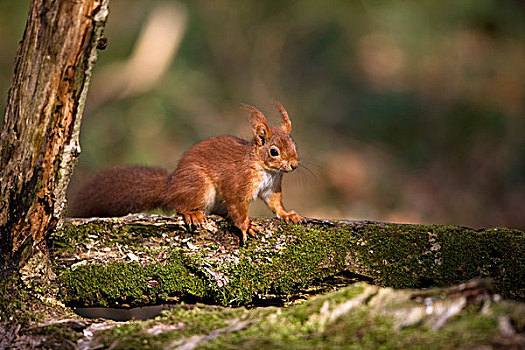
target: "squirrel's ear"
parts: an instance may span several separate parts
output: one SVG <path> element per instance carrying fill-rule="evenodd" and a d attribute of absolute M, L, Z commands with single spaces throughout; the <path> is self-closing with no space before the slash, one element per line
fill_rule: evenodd
<path fill-rule="evenodd" d="M 291 122 L 289 118 L 288 114 L 284 108 L 279 102 L 275 101 L 274 100 L 274 105 L 277 107 L 281 114 L 283 119 L 283 123 L 281 126 L 282 129 L 289 134 L 291 130 Z"/>
<path fill-rule="evenodd" d="M 251 114 L 249 119 L 254 133 L 254 137 L 256 141 L 259 146 L 263 146 L 267 142 L 271 136 L 271 131 L 268 126 L 267 121 L 264 115 L 258 110 L 254 107 L 243 103 L 243 107 Z"/>

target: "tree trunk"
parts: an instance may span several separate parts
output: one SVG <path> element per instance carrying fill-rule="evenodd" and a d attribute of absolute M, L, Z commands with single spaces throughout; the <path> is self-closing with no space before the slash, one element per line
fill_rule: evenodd
<path fill-rule="evenodd" d="M 48 1 L 42 0 L 32 0 L 24 35 L 16 56 L 14 76 L 9 92 L 3 127 L 1 132 L 0 159 L 0 279 L 4 279 L 23 264 L 31 254 L 33 247 L 37 246 L 59 223 L 65 203 L 65 192 L 80 149 L 78 140 L 81 117 L 90 79 L 91 71 L 97 56 L 97 49 L 108 13 L 107 0 Z"/>

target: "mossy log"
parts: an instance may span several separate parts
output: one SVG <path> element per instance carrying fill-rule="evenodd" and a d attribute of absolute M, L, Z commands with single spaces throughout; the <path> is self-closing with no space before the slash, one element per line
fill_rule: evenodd
<path fill-rule="evenodd" d="M 333 289 L 335 285 L 348 284 L 354 277 L 377 285 L 398 288 L 416 288 L 451 285 L 474 278 L 487 277 L 494 279 L 496 292 L 510 298 L 525 299 L 525 234 L 520 231 L 502 228 L 476 230 L 454 226 L 424 225 L 411 225 L 333 220 L 309 220 L 305 225 L 289 225 L 278 219 L 257 218 L 262 232 L 240 248 L 238 232 L 224 219 L 210 216 L 205 225 L 195 230 L 187 227 L 180 217 L 134 215 L 121 218 L 91 219 L 71 219 L 49 239 L 51 251 L 62 299 L 66 304 L 76 306 L 132 306 L 181 301 L 199 301 L 224 305 L 257 305 L 261 303 L 286 302 L 323 288 Z"/>
<path fill-rule="evenodd" d="M 257 308 L 234 308 L 200 304 L 181 304 L 173 305 L 156 318 L 143 321 L 117 322 L 98 319 L 81 319 L 70 316 L 66 312 L 56 313 L 60 308 L 55 306 L 51 315 L 48 306 L 41 305 L 37 308 L 39 317 L 32 322 L 21 322 L 14 326 L 6 322 L 0 322 L 0 348 L 21 349 L 192 349 L 431 349 L 522 349 L 525 345 L 525 303 L 506 300 L 491 292 L 490 284 L 483 279 L 444 289 L 417 290 L 384 288 L 360 282 L 333 292 L 313 297 L 303 303 L 284 308 L 271 307 Z M 21 296 L 9 295 L 18 304 Z M 15 316 L 20 318 L 20 309 Z"/>
<path fill-rule="evenodd" d="M 79 339 L 77 344 L 93 348 L 108 346 L 124 349 L 295 349 L 493 349 L 522 349 L 525 345 L 525 304 L 502 300 L 485 289 L 483 283 L 474 281 L 453 288 L 429 291 L 407 290 L 400 291 L 359 283 L 325 295 L 315 297 L 302 304 L 287 308 L 224 308 L 202 305 L 175 307 L 156 320 L 126 324 L 107 323 L 103 325 L 91 326 L 93 336 Z"/>

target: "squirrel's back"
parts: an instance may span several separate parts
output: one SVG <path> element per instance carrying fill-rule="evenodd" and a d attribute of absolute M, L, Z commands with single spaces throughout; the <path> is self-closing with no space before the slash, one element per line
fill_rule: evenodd
<path fill-rule="evenodd" d="M 238 187 L 249 183 L 253 177 L 251 173 L 253 162 L 250 157 L 251 150 L 250 142 L 234 136 L 227 135 L 210 138 L 194 145 L 184 154 L 175 170 L 169 177 L 167 186 L 162 198 L 164 208 L 182 212 L 190 210 L 203 210 L 207 213 L 223 214 L 227 212 L 225 201 L 228 195 L 239 195 Z"/>
<path fill-rule="evenodd" d="M 159 207 L 161 195 L 165 188 L 169 174 L 165 169 L 139 166 L 119 167 L 104 170 L 96 174 L 85 182 L 73 195 L 67 213 L 69 217 L 101 217 L 120 216 L 136 212 L 151 210 Z"/>

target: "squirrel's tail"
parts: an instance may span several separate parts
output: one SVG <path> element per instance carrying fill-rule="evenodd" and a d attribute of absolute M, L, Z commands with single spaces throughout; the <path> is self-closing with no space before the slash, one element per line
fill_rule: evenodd
<path fill-rule="evenodd" d="M 78 191 L 74 192 L 67 210 L 67 216 L 72 217 L 98 217 L 121 216 L 132 213 L 150 210 L 160 207 L 161 203 L 161 195 L 165 188 L 169 174 L 166 170 L 158 168 L 134 166 L 132 167 L 118 167 L 104 170 L 96 174 L 81 185 Z"/>

